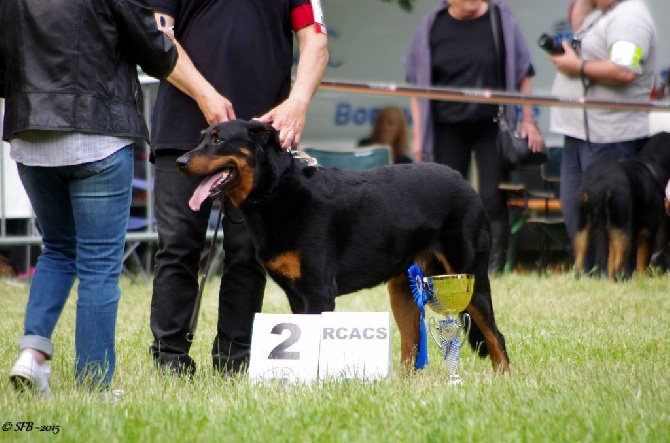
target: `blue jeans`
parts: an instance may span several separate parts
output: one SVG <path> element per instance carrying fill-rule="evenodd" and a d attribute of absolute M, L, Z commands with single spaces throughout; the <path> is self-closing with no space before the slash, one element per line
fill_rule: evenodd
<path fill-rule="evenodd" d="M 578 215 L 578 193 L 583 171 L 596 160 L 602 158 L 610 158 L 614 159 L 629 158 L 635 155 L 638 141 L 634 140 L 612 143 L 590 143 L 590 148 L 586 141 L 567 136 L 564 140 L 564 146 L 561 163 L 560 180 L 560 196 L 562 212 L 571 243 L 574 244 L 574 238 L 577 229 Z M 593 264 L 593 258 L 591 253 L 586 263 L 588 270 Z"/>
<path fill-rule="evenodd" d="M 106 158 L 95 162 L 78 165 L 58 167 L 37 167 L 18 164 L 19 174 L 35 212 L 43 239 L 44 250 L 38 261 L 31 286 L 25 317 L 24 335 L 19 344 L 20 349 L 33 348 L 46 354 L 49 360 L 53 354 L 52 333 L 76 279 L 79 278 L 75 331 L 75 372 L 78 384 L 85 382 L 105 386 L 110 383 L 115 367 L 115 328 L 120 291 L 118 284 L 122 266 L 126 230 L 131 199 L 131 184 L 133 173 L 132 145 L 128 145 Z"/>

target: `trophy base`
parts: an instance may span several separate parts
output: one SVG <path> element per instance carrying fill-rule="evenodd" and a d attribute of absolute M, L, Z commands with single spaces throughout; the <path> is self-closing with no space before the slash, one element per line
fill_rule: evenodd
<path fill-rule="evenodd" d="M 462 385 L 463 383 L 462 379 L 461 378 L 458 374 L 457 374 L 450 375 L 450 376 L 448 384 L 452 386 Z"/>

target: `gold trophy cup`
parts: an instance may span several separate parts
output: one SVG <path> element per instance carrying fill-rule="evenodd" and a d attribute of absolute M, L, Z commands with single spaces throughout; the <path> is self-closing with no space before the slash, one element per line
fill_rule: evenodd
<path fill-rule="evenodd" d="M 474 286 L 474 274 L 451 274 L 427 277 L 423 277 L 423 283 L 427 296 L 427 305 L 436 313 L 447 317 L 436 325 L 433 319 L 433 327 L 439 331 L 439 337 L 434 336 L 431 329 L 431 335 L 442 351 L 450 376 L 450 384 L 462 384 L 457 371 L 458 367 L 462 332 L 467 325 L 468 329 L 470 324 L 469 316 L 465 314 L 459 319 L 459 314 L 464 311 L 469 304 L 472 297 Z"/>

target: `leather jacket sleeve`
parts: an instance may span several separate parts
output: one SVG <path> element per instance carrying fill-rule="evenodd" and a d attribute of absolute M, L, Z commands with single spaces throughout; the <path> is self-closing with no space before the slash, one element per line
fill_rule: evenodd
<path fill-rule="evenodd" d="M 157 28 L 153 11 L 147 4 L 145 0 L 118 0 L 114 2 L 116 8 L 114 12 L 118 20 L 118 26 L 123 29 L 121 34 L 126 36 L 125 49 L 131 60 L 141 67 L 146 74 L 156 78 L 163 79 L 171 73 L 178 59 L 176 47 L 164 33 Z"/>

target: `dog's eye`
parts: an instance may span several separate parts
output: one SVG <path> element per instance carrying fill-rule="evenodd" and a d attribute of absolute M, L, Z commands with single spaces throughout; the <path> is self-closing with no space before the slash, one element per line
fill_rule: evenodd
<path fill-rule="evenodd" d="M 218 145 L 219 144 L 223 143 L 223 141 L 220 137 L 216 136 L 215 135 L 212 139 L 212 144 Z"/>

